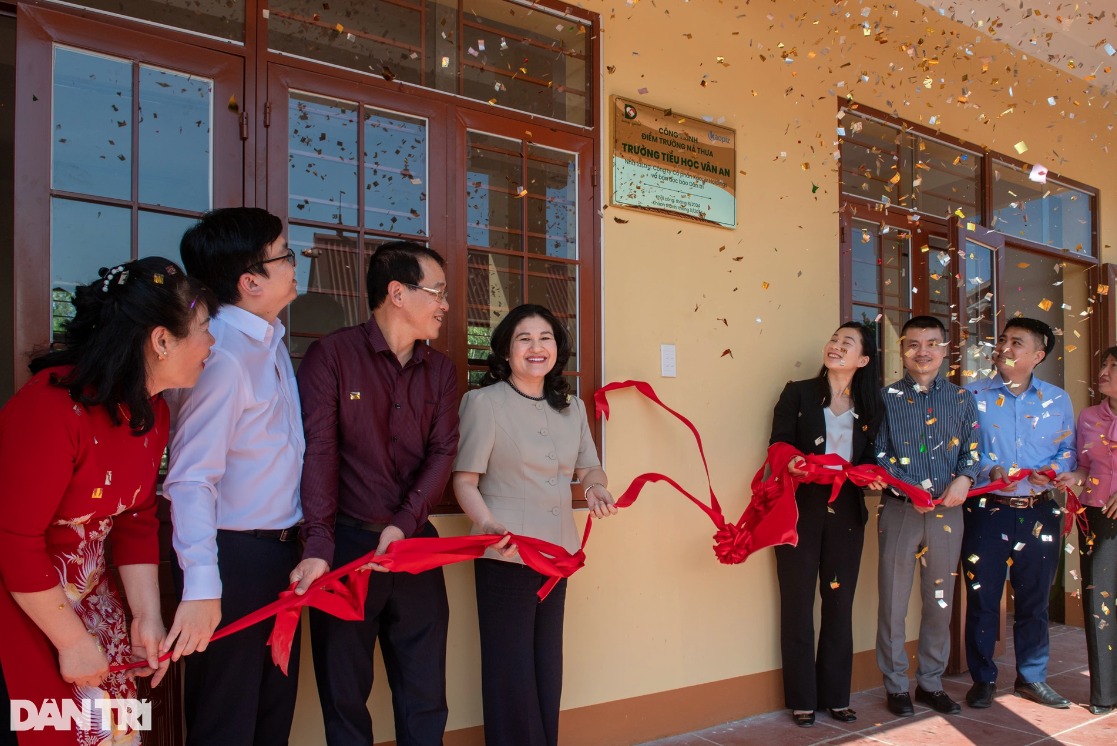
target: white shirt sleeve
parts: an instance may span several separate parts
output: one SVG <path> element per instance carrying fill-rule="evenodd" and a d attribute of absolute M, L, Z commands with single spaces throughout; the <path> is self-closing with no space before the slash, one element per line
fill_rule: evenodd
<path fill-rule="evenodd" d="M 170 502 L 173 529 L 172 542 L 184 575 L 183 601 L 220 598 L 222 589 L 217 560 L 217 486 L 226 471 L 226 461 L 246 388 L 239 365 L 230 355 L 214 349 L 194 389 L 176 391 L 170 399 L 172 424 L 168 475 L 164 483 L 164 493 Z"/>

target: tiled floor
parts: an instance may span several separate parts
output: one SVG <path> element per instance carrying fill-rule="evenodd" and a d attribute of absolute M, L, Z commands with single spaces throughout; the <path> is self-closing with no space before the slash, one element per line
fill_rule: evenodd
<path fill-rule="evenodd" d="M 804 746 L 816 744 L 892 744 L 896 746 L 980 744 L 984 746 L 1025 746 L 1033 744 L 1076 746 L 1110 746 L 1117 743 L 1117 712 L 1097 717 L 1084 708 L 1090 698 L 1084 634 L 1080 628 L 1052 625 L 1048 683 L 1074 703 L 1069 710 L 1055 710 L 1015 697 L 1012 692 L 1014 673 L 1011 643 L 1005 657 L 1000 660 L 1000 680 L 997 696 L 991 709 L 975 710 L 964 705 L 964 696 L 971 683 L 967 673 L 943 680 L 946 691 L 963 705 L 961 715 L 942 716 L 916 703 L 914 717 L 896 718 L 886 709 L 884 687 L 854 694 L 850 706 L 859 714 L 856 723 L 839 723 L 821 711 L 813 728 L 796 728 L 785 710 L 651 742 L 643 746 L 733 746 L 773 744 Z"/>

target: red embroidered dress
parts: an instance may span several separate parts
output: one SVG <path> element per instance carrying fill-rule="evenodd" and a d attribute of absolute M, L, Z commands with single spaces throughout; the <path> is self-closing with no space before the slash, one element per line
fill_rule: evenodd
<path fill-rule="evenodd" d="M 44 701 L 81 700 L 136 697 L 135 683 L 122 673 L 108 675 L 100 687 L 79 687 L 65 682 L 60 675 L 56 650 L 48 639 L 15 602 L 10 592 L 33 593 L 60 585 L 76 613 L 104 647 L 111 665 L 131 661 L 131 648 L 121 600 L 106 570 L 105 542 L 111 530 L 113 559 L 116 565 L 158 563 L 158 521 L 155 515 L 155 486 L 158 468 L 168 437 L 168 410 L 161 397 L 153 400 L 156 426 L 145 435 L 135 436 L 126 423 L 114 426 L 103 407 L 87 409 L 71 400 L 67 390 L 50 384 L 49 375 L 66 371 L 58 368 L 38 373 L 0 411 L 0 561 L 0 661 L 10 697 L 41 707 Z M 112 709 L 89 707 L 94 721 L 92 729 L 25 731 L 19 733 L 20 744 L 139 744 L 139 734 L 118 723 L 102 722 L 101 713 Z"/>

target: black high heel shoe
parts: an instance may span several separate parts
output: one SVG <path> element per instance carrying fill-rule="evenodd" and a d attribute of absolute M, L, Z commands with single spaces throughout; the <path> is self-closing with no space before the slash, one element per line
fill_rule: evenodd
<path fill-rule="evenodd" d="M 839 709 L 829 708 L 828 711 L 832 718 L 841 722 L 852 722 L 857 721 L 856 712 L 848 707 Z"/>
<path fill-rule="evenodd" d="M 803 728 L 812 727 L 815 723 L 815 712 L 796 712 L 792 711 L 792 717 L 796 725 Z"/>

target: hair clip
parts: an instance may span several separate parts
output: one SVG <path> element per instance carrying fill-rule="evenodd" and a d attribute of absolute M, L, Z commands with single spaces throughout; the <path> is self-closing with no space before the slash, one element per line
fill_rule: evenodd
<path fill-rule="evenodd" d="M 125 269 L 123 264 L 115 267 L 108 271 L 104 278 L 102 286 L 102 292 L 109 293 L 109 288 L 115 278 L 117 286 L 125 284 L 129 275 L 129 271 Z"/>

